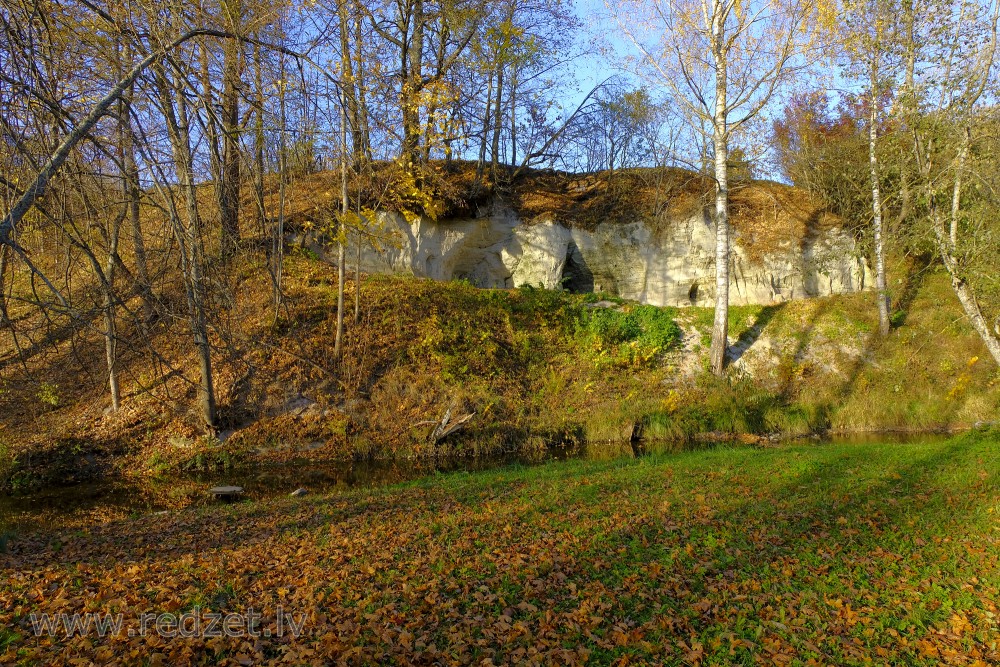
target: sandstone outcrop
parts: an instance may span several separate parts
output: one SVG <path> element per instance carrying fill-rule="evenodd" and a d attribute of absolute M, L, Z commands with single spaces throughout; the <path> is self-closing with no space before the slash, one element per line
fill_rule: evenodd
<path fill-rule="evenodd" d="M 714 245 L 715 225 L 710 214 L 701 213 L 673 219 L 654 226 L 644 221 L 598 224 L 594 229 L 572 228 L 547 219 L 522 222 L 511 209 L 500 207 L 479 217 L 436 221 L 420 215 L 409 221 L 400 214 L 384 212 L 378 214 L 384 242 L 377 248 L 365 243 L 361 264 L 364 272 L 408 274 L 439 280 L 463 279 L 482 288 L 511 288 L 528 285 L 551 289 L 560 287 L 577 292 L 602 292 L 657 306 L 713 305 L 715 297 Z M 859 257 L 852 236 L 840 227 L 809 230 L 799 239 L 788 239 L 758 258 L 745 251 L 738 233 L 734 234 L 730 291 L 731 304 L 770 304 L 796 299 L 861 291 L 873 283 L 867 263 Z"/>

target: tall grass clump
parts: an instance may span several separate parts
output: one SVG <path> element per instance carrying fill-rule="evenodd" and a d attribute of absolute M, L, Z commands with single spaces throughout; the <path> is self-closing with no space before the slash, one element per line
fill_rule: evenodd
<path fill-rule="evenodd" d="M 707 373 L 698 377 L 693 387 L 681 394 L 673 389 L 662 402 L 658 409 L 646 414 L 642 420 L 643 436 L 651 440 L 688 440 L 707 435 L 728 436 L 744 434 L 757 434 L 804 435 L 829 428 L 828 407 L 822 404 L 789 402 L 780 394 L 763 388 L 748 378 L 719 378 Z"/>

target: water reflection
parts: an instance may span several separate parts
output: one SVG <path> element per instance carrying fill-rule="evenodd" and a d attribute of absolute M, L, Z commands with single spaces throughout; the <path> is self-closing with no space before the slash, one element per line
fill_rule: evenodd
<path fill-rule="evenodd" d="M 332 462 L 300 461 L 279 465 L 206 473 L 192 473 L 170 478 L 142 480 L 111 478 L 97 482 L 60 487 L 43 488 L 26 495 L 0 496 L 0 530 L 27 531 L 38 527 L 79 526 L 213 503 L 207 491 L 210 487 L 234 485 L 244 487 L 246 500 L 251 501 L 286 495 L 299 488 L 305 488 L 311 493 L 333 493 L 347 489 L 382 486 L 416 479 L 439 473 L 484 470 L 512 464 L 537 465 L 569 458 L 608 460 L 654 454 L 667 454 L 719 446 L 719 442 L 680 443 L 676 442 L 625 442 L 588 443 L 576 449 L 556 449 L 528 456 L 458 457 L 423 460 Z M 940 435 L 872 434 L 827 438 L 816 443 L 856 444 L 924 442 L 945 437 Z"/>

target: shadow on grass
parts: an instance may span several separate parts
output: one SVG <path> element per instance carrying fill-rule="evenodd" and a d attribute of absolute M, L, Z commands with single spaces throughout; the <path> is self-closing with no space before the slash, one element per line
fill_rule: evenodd
<path fill-rule="evenodd" d="M 785 378 L 778 395 L 782 401 L 786 402 L 790 400 L 794 384 L 794 368 L 800 365 L 805 358 L 806 352 L 813 337 L 816 328 L 820 320 L 830 310 L 830 303 L 828 299 L 824 299 L 819 302 L 810 315 L 804 329 L 798 333 L 795 351 L 789 360 L 793 366 L 785 372 Z"/>
<path fill-rule="evenodd" d="M 891 318 L 892 328 L 899 328 L 904 326 L 909 315 L 913 304 L 924 282 L 926 274 L 932 265 L 932 258 L 928 256 L 920 256 L 915 258 L 906 276 L 902 290 L 895 304 Z"/>
<path fill-rule="evenodd" d="M 727 363 L 731 364 L 737 361 L 755 344 L 770 321 L 785 307 L 787 303 L 783 302 L 777 304 L 765 306 L 761 309 L 754 323 L 738 335 L 737 341 L 727 349 Z"/>
<path fill-rule="evenodd" d="M 609 543 L 656 545 L 625 551 L 626 561 L 616 560 L 610 567 L 625 572 L 648 572 L 655 562 L 669 568 L 672 589 L 680 594 L 662 600 L 658 613 L 653 606 L 633 619 L 637 623 L 649 622 L 666 613 L 675 620 L 666 636 L 681 642 L 698 635 L 706 648 L 713 637 L 723 639 L 732 632 L 755 644 L 769 634 L 793 649 L 801 660 L 810 655 L 838 664 L 859 663 L 874 657 L 876 646 L 908 664 L 936 664 L 917 652 L 916 643 L 945 634 L 939 630 L 956 610 L 989 611 L 988 595 L 978 601 L 968 595 L 969 583 L 978 577 L 987 592 L 997 575 L 968 558 L 964 544 L 980 546 L 972 514 L 982 509 L 981 500 L 996 495 L 997 483 L 979 472 L 981 452 L 970 450 L 965 441 L 956 440 L 927 452 L 912 449 L 878 464 L 860 448 L 812 460 L 806 470 L 770 486 L 780 475 L 778 454 L 764 453 L 775 461 L 772 479 L 746 480 L 748 500 L 726 503 L 732 496 L 715 499 L 724 506 L 715 513 L 705 508 L 666 517 L 667 543 L 662 525 L 648 521 L 612 532 L 589 557 L 605 563 Z M 783 604 L 794 617 L 799 605 L 813 607 L 806 627 L 796 627 L 784 619 Z M 999 658 L 995 649 L 974 642 L 962 645 Z M 732 651 L 714 656 L 728 662 L 734 660 Z M 818 638 L 806 631 L 807 627 L 824 628 Z M 761 658 L 768 654 L 754 651 L 743 656 Z M 910 650 L 898 637 L 914 642 Z"/>
<path fill-rule="evenodd" d="M 269 589 L 254 588 L 258 571 L 244 573 L 234 604 L 257 603 L 277 585 L 329 592 L 322 608 L 328 623 L 317 617 L 297 643 L 326 651 L 320 640 L 334 637 L 351 646 L 402 662 L 425 662 L 409 642 L 415 633 L 441 653 L 436 662 L 515 662 L 528 651 L 539 651 L 541 663 L 588 661 L 543 652 L 588 647 L 590 663 L 727 664 L 778 663 L 778 653 L 835 664 L 862 663 L 882 647 L 886 663 L 917 664 L 916 641 L 945 642 L 945 636 L 932 629 L 960 605 L 974 606 L 967 584 L 975 573 L 986 596 L 997 572 L 966 556 L 976 524 L 961 522 L 985 498 L 996 497 L 996 480 L 978 475 L 983 448 L 959 441 L 905 450 L 841 447 L 761 451 L 749 449 L 552 466 L 420 483 L 378 494 L 295 505 L 275 503 L 246 512 L 212 514 L 220 524 L 211 540 L 193 536 L 189 553 L 201 555 L 206 548 L 262 547 L 252 555 L 263 564 L 319 543 L 324 560 L 310 563 L 309 580 L 297 566 L 268 577 Z M 149 523 L 132 532 L 126 523 L 102 536 L 136 559 L 178 558 L 180 551 L 164 544 L 210 518 L 191 515 L 190 526 L 174 525 L 151 540 Z M 76 577 L 73 562 L 52 551 L 31 561 L 47 573 L 60 562 L 66 578 Z M 393 545 L 379 540 L 401 531 L 407 538 Z M 343 592 L 357 595 L 358 603 L 340 600 Z M 197 579 L 207 590 L 222 582 Z M 88 558 L 110 558 L 96 549 Z M 417 585 L 411 595 L 403 584 Z"/>

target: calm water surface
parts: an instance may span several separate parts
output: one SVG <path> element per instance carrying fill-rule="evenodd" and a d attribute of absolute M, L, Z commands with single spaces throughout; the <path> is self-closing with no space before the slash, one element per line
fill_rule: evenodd
<path fill-rule="evenodd" d="M 0 497 L 0 531 L 22 532 L 45 526 L 80 525 L 97 521 L 125 519 L 158 512 L 172 511 L 191 505 L 205 505 L 217 502 L 207 492 L 213 486 L 237 485 L 245 488 L 244 502 L 287 495 L 299 488 L 306 488 L 310 494 L 327 494 L 350 489 L 382 486 L 442 473 L 483 470 L 516 464 L 540 465 L 568 458 L 582 458 L 600 460 L 636 456 L 631 443 L 601 443 L 587 445 L 574 451 L 558 450 L 530 458 L 512 455 L 471 458 L 460 457 L 425 460 L 340 462 L 301 461 L 285 464 L 203 473 L 191 473 L 169 478 L 140 481 L 112 478 L 90 483 L 42 488 L 27 493 Z M 939 435 L 866 434 L 836 437 L 810 441 L 817 443 L 857 444 L 926 442 L 947 437 Z M 715 446 L 712 442 L 691 445 L 654 443 L 643 448 L 655 454 Z"/>

